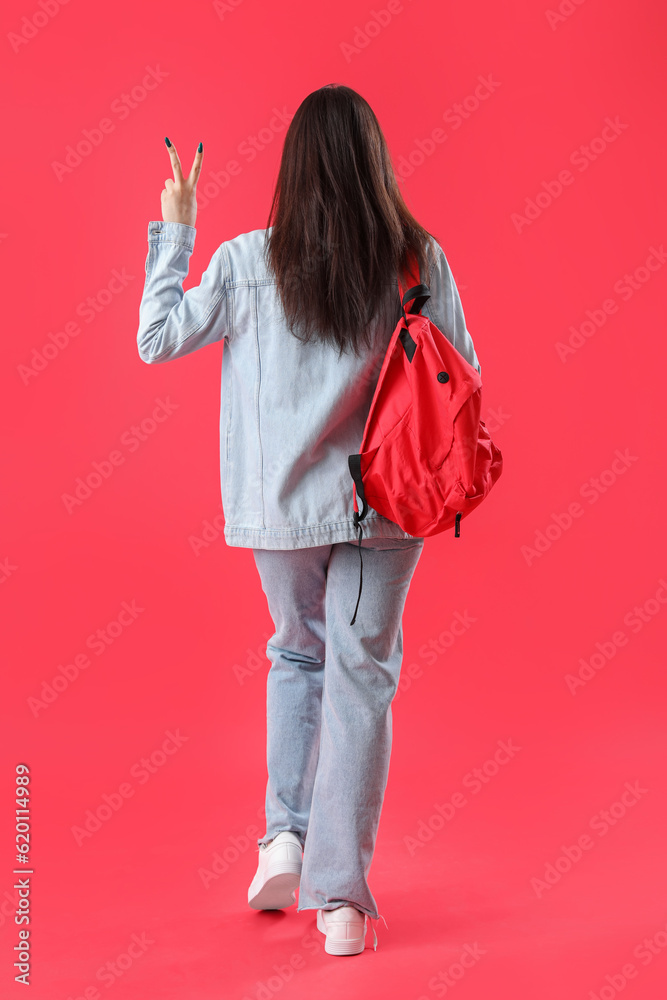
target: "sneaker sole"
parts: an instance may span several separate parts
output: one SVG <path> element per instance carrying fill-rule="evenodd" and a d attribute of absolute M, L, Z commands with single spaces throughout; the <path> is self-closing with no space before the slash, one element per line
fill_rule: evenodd
<path fill-rule="evenodd" d="M 361 954 L 365 949 L 365 934 L 366 930 L 364 925 L 363 937 L 359 938 L 344 940 L 329 940 L 323 921 L 318 911 L 317 920 L 317 927 L 325 936 L 324 950 L 328 954 L 339 956 Z"/>
<path fill-rule="evenodd" d="M 249 899 L 250 907 L 256 909 L 282 909 L 293 905 L 296 901 L 293 894 L 300 884 L 301 865 L 286 862 L 272 866 L 270 876 L 259 891 Z"/>

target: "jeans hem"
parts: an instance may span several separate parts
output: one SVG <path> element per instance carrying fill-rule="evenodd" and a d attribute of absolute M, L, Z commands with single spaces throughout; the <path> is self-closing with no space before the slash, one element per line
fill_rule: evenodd
<path fill-rule="evenodd" d="M 331 910 L 336 909 L 344 905 L 351 905 L 358 909 L 370 918 L 375 920 L 379 919 L 379 913 L 373 913 L 366 908 L 354 902 L 349 902 L 347 903 L 325 904 L 320 906 L 316 904 L 300 907 L 302 906 L 297 906 L 296 912 L 301 912 L 306 910 L 315 909 Z"/>

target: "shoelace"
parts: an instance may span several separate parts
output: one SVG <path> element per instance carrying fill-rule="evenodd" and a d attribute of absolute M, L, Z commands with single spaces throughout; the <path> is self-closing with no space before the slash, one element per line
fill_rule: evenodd
<path fill-rule="evenodd" d="M 373 947 L 375 952 L 377 949 L 377 936 L 374 923 L 374 920 L 382 919 L 384 923 L 386 928 L 388 929 L 388 925 L 385 918 L 382 914 L 379 914 L 377 918 L 372 918 L 369 914 L 365 914 L 370 922 L 374 937 L 374 942 Z M 258 845 L 256 849 L 259 853 L 263 847 L 270 846 L 269 845 L 262 845 Z"/>
<path fill-rule="evenodd" d="M 388 930 L 388 926 L 386 920 L 383 915 L 379 914 L 377 918 L 373 918 L 368 915 L 369 922 L 370 921 L 374 936 L 374 945 L 373 945 L 375 952 L 377 949 L 377 937 L 374 924 L 373 923 L 374 919 L 381 919 L 385 922 L 385 926 Z"/>

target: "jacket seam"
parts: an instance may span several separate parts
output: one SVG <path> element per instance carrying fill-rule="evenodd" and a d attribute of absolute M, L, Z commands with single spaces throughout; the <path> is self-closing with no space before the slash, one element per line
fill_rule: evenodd
<path fill-rule="evenodd" d="M 238 278 L 229 282 L 230 287 L 246 287 L 262 285 L 274 285 L 278 283 L 275 278 L 250 278 L 248 279 Z"/>
<path fill-rule="evenodd" d="M 349 517 L 334 521 L 322 522 L 317 522 L 307 525 L 303 525 L 296 528 L 268 528 L 264 526 L 260 528 L 252 525 L 245 525 L 236 523 L 228 526 L 230 531 L 246 531 L 255 532 L 262 531 L 267 534 L 274 534 L 288 535 L 305 533 L 316 529 L 334 527 L 340 525 L 348 525 L 353 519 Z M 378 521 L 382 516 L 378 514 L 368 514 L 362 523 L 362 525 L 371 520 Z"/>
<path fill-rule="evenodd" d="M 264 491 L 263 455 L 261 431 L 260 404 L 261 382 L 261 362 L 259 342 L 259 334 L 257 316 L 257 293 L 255 287 L 251 294 L 251 323 L 253 328 L 256 360 L 256 387 L 255 398 L 258 451 L 260 502 L 262 529 L 265 529 L 265 514 Z"/>
<path fill-rule="evenodd" d="M 233 415 L 232 411 L 233 403 L 233 378 L 230 371 L 227 412 L 227 420 L 225 454 L 225 468 L 226 476 L 231 479 L 229 470 L 230 456 L 231 431 Z M 235 298 L 233 294 L 228 294 L 226 300 L 227 344 L 222 350 L 227 350 L 232 339 L 235 321 Z M 228 250 L 225 244 L 222 244 L 225 261 L 226 274 L 231 275 L 231 264 Z"/>
<path fill-rule="evenodd" d="M 428 280 L 427 284 L 429 285 L 429 290 L 431 283 L 432 279 L 438 259 L 438 249 L 436 246 L 436 253 L 430 267 L 428 276 Z"/>
<path fill-rule="evenodd" d="M 184 247 L 192 252 L 194 249 L 194 243 L 173 238 L 161 239 L 151 236 L 149 239 L 149 245 L 153 246 L 162 245 L 167 245 L 180 246 Z"/>
<path fill-rule="evenodd" d="M 228 295 L 226 301 L 226 314 L 225 318 L 228 343 L 231 339 L 231 334 L 233 330 L 233 305 L 230 301 L 231 296 Z M 225 243 L 221 244 L 222 256 L 224 259 L 224 269 L 226 277 L 231 275 L 231 265 L 228 251 Z M 226 288 L 234 287 L 234 283 L 230 280 L 225 279 Z"/>
<path fill-rule="evenodd" d="M 227 281 L 227 287 L 231 288 L 242 287 L 256 287 L 262 285 L 277 285 L 277 280 L 274 278 L 239 278 Z M 397 279 L 383 283 L 388 287 L 397 287 Z"/>

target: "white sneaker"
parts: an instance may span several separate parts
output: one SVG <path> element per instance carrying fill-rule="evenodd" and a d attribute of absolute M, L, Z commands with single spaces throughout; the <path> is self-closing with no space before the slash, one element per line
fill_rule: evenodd
<path fill-rule="evenodd" d="M 282 831 L 268 844 L 259 845 L 259 862 L 257 872 L 248 890 L 248 902 L 251 907 L 258 910 L 287 908 L 296 902 L 295 891 L 299 884 L 302 865 L 302 847 L 298 836 L 293 831 Z"/>
<path fill-rule="evenodd" d="M 352 955 L 362 953 L 365 947 L 365 939 L 367 924 L 367 915 L 351 905 L 345 905 L 332 910 L 317 909 L 317 927 L 325 936 L 325 952 L 332 955 Z"/>

